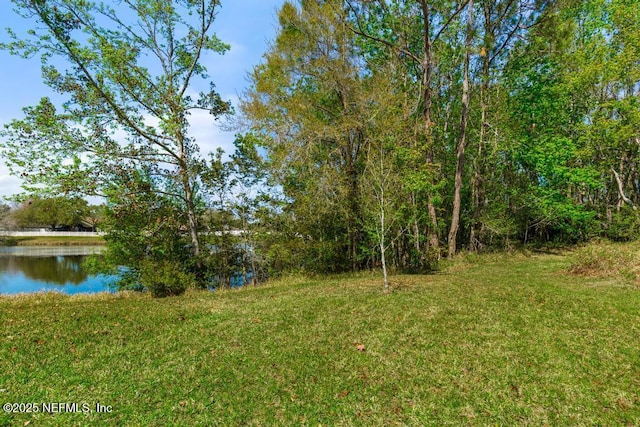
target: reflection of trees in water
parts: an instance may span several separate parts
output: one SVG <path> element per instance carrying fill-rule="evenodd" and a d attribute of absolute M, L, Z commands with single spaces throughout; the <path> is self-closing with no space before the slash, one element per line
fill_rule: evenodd
<path fill-rule="evenodd" d="M 73 284 L 77 285 L 83 282 L 87 279 L 88 275 L 82 268 L 81 264 L 84 262 L 84 256 L 31 257 L 10 256 L 12 257 L 0 257 L 0 271 L 17 272 L 21 272 L 27 277 L 34 280 L 63 285 L 66 284 Z"/>

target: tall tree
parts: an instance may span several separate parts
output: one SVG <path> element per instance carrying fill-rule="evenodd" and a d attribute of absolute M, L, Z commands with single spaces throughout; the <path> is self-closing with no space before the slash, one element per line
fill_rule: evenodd
<path fill-rule="evenodd" d="M 436 193 L 438 178 L 433 169 L 438 166 L 434 136 L 434 127 L 435 123 L 433 111 L 434 96 L 438 91 L 434 84 L 438 62 L 436 46 L 447 31 L 454 20 L 467 5 L 468 0 L 453 3 L 447 2 L 431 2 L 424 0 L 409 2 L 397 0 L 389 3 L 375 0 L 371 2 L 347 0 L 355 23 L 351 28 L 355 33 L 392 51 L 413 65 L 410 69 L 418 71 L 412 78 L 416 80 L 415 91 L 419 97 L 420 113 L 417 117 L 419 126 L 415 146 L 422 155 L 424 164 L 422 168 L 430 177 L 431 183 L 427 188 L 426 207 L 430 221 L 428 239 L 431 249 L 439 254 L 438 217 L 435 201 L 439 198 Z"/>
<path fill-rule="evenodd" d="M 41 55 L 43 77 L 46 84 L 67 97 L 61 108 L 45 97 L 37 106 L 26 108 L 24 120 L 14 120 L 3 133 L 7 139 L 3 144 L 13 171 L 22 175 L 26 191 L 39 191 L 39 185 L 44 184 L 53 192 L 64 193 L 111 195 L 110 203 L 122 203 L 137 197 L 134 181 L 138 170 L 143 169 L 148 177 L 146 190 L 168 198 L 186 212 L 184 224 L 175 224 L 189 231 L 193 256 L 198 257 L 200 250 L 198 215 L 198 179 L 203 163 L 200 159 L 198 145 L 189 135 L 189 113 L 196 109 L 208 110 L 215 118 L 229 110 L 229 104 L 221 100 L 213 86 L 194 97 L 196 79 L 209 79 L 201 60 L 206 51 L 222 53 L 229 48 L 211 32 L 219 5 L 218 0 L 126 0 L 112 4 L 88 2 L 83 0 L 13 0 L 19 14 L 33 23 L 28 35 L 10 34 L 14 40 L 1 46 L 19 56 Z M 114 182 L 122 185 L 114 189 Z"/>
<path fill-rule="evenodd" d="M 266 55 L 266 62 L 255 68 L 252 75 L 253 85 L 242 105 L 243 112 L 250 120 L 253 131 L 258 135 L 268 151 L 271 166 L 286 196 L 293 201 L 289 207 L 298 221 L 299 232 L 311 238 L 307 245 L 315 255 L 314 265 L 326 265 L 331 269 L 358 269 L 360 264 L 359 251 L 363 235 L 360 196 L 360 182 L 363 168 L 364 122 L 363 73 L 352 34 L 347 27 L 345 18 L 346 12 L 338 0 L 322 2 L 301 1 L 299 7 L 287 1 L 279 12 L 280 32 L 272 49 Z"/>
<path fill-rule="evenodd" d="M 456 254 L 456 240 L 460 221 L 461 199 L 461 194 L 463 182 L 463 172 L 465 157 L 465 152 L 467 141 L 467 130 L 469 111 L 470 87 L 470 63 L 474 26 L 474 1 L 470 0 L 467 6 L 466 34 L 465 38 L 464 51 L 463 81 L 462 86 L 460 127 L 457 148 L 456 167 L 454 181 L 454 195 L 452 209 L 452 216 L 448 240 L 448 256 L 451 257 Z"/>

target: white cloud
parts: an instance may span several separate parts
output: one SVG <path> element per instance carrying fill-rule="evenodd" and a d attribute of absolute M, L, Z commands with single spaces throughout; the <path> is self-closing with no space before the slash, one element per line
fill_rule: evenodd
<path fill-rule="evenodd" d="M 202 154 L 206 156 L 211 152 L 215 152 L 219 147 L 223 149 L 228 156 L 234 151 L 233 142 L 235 138 L 234 132 L 230 132 L 222 129 L 222 120 L 215 120 L 213 116 L 206 111 L 200 110 L 195 110 L 189 117 L 190 128 L 189 131 L 189 136 L 194 138 L 195 142 L 200 148 Z"/>

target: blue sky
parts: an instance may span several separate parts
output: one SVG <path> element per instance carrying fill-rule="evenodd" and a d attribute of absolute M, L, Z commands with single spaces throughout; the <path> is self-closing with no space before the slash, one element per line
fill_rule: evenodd
<path fill-rule="evenodd" d="M 277 25 L 277 11 L 285 0 L 222 0 L 222 5 L 215 23 L 215 31 L 220 39 L 231 45 L 231 50 L 224 55 L 209 54 L 204 60 L 212 79 L 223 99 L 230 100 L 235 104 L 248 85 L 247 72 L 260 62 L 262 56 L 275 36 Z M 0 50 L 0 127 L 14 118 L 22 118 L 22 108 L 36 104 L 42 96 L 56 96 L 48 87 L 42 84 L 39 57 L 25 60 Z M 191 118 L 192 133 L 205 153 L 221 147 L 229 154 L 232 150 L 233 132 L 225 132 L 212 120 L 210 115 L 205 113 Z M 28 28 L 30 22 L 21 18 L 12 11 L 12 3 L 8 0 L 0 0 L 0 37 L 3 41 L 7 39 L 5 28 L 10 27 L 18 30 Z M 18 193 L 20 189 L 20 180 L 10 175 L 0 156 L 0 198 Z"/>

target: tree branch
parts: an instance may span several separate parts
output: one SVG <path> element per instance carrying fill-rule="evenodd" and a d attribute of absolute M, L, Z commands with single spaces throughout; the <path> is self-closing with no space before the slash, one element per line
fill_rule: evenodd
<path fill-rule="evenodd" d="M 353 6 L 350 0 L 347 0 L 346 2 L 350 10 L 353 14 L 356 21 L 357 29 L 350 25 L 347 25 L 350 31 L 367 39 L 383 44 L 391 49 L 396 51 L 405 55 L 420 65 L 421 59 L 410 51 L 395 44 L 387 40 L 372 35 L 367 33 L 363 30 L 359 15 Z"/>
<path fill-rule="evenodd" d="M 432 40 L 432 44 L 436 42 L 441 34 L 443 33 L 450 24 L 455 17 L 466 7 L 469 2 L 469 0 L 465 0 L 459 7 L 448 19 L 443 25 L 433 38 Z"/>
<path fill-rule="evenodd" d="M 618 173 L 612 168 L 611 169 L 617 182 L 619 193 L 623 201 L 633 207 L 634 211 L 638 208 L 636 206 L 631 199 L 630 199 L 624 194 L 624 190 L 622 181 Z"/>

